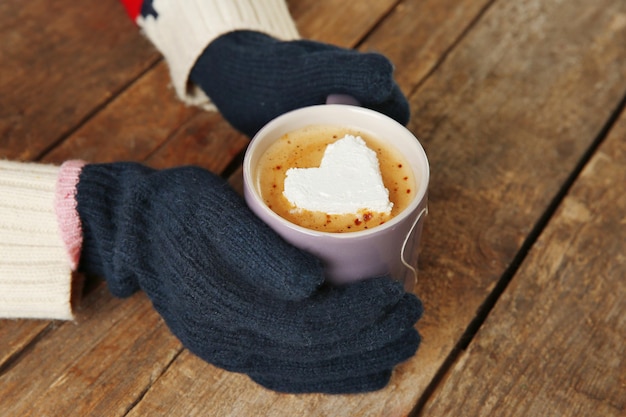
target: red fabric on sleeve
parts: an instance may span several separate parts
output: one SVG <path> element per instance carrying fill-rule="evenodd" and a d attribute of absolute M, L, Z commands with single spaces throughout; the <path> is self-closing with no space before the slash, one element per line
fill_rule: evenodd
<path fill-rule="evenodd" d="M 135 22 L 137 17 L 140 13 L 143 0 L 120 0 L 124 6 L 130 18 Z"/>

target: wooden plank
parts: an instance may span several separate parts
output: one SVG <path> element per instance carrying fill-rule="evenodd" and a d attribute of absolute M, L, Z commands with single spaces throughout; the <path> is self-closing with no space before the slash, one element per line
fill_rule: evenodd
<path fill-rule="evenodd" d="M 170 86 L 169 72 L 165 63 L 161 62 L 157 66 L 120 95 L 62 143 L 45 156 L 44 162 L 60 163 L 68 159 L 80 159 L 95 163 L 128 160 L 142 161 L 149 157 L 158 147 L 163 145 L 178 129 L 202 110 L 187 106 L 178 100 Z"/>
<path fill-rule="evenodd" d="M 420 262 L 421 276 L 416 291 L 425 302 L 425 317 L 418 325 L 425 340 L 416 357 L 406 364 L 406 381 L 419 393 L 425 388 L 459 340 L 478 310 L 515 257 L 525 239 L 620 101 L 626 89 L 626 28 L 623 20 L 626 4 L 620 1 L 606 0 L 590 4 L 583 0 L 571 0 L 565 9 L 559 1 L 533 1 L 523 2 L 498 1 L 486 12 L 458 46 L 447 57 L 436 72 L 416 92 L 412 104 L 413 117 L 409 127 L 424 144 L 431 164 L 431 184 L 429 190 L 429 215 L 426 222 Z"/>
<path fill-rule="evenodd" d="M 624 6 L 621 2 L 606 0 L 593 4 L 572 0 L 564 13 L 560 1 L 496 2 L 412 97 L 413 118 L 410 127 L 423 141 L 431 162 L 430 214 L 427 220 L 420 263 L 421 279 L 416 291 L 426 303 L 426 315 L 418 326 L 425 339 L 416 356 L 398 368 L 389 387 L 379 392 L 360 396 L 293 396 L 270 393 L 260 388 L 242 384 L 240 376 L 230 375 L 237 383 L 211 373 L 210 382 L 202 386 L 196 406 L 217 415 L 238 415 L 255 412 L 261 407 L 266 415 L 283 415 L 289 410 L 308 410 L 307 415 L 396 416 L 408 414 L 454 347 L 479 308 L 519 250 L 523 241 L 592 142 L 626 90 L 626 55 L 623 24 Z M 138 410 L 148 413 L 168 403 L 161 397 L 182 378 L 202 379 L 202 372 L 189 374 L 187 369 L 197 369 L 195 359 L 181 355 L 140 404 Z M 250 404 L 243 413 L 223 392 L 239 389 L 238 403 Z M 184 415 L 191 411 L 183 405 L 170 411 L 171 415 Z"/>
<path fill-rule="evenodd" d="M 626 257 L 624 253 L 626 232 L 626 140 L 626 112 L 599 150 L 588 164 L 479 332 L 426 407 L 423 414 L 429 416 L 472 415 L 522 416 L 624 416 L 626 412 L 626 344 Z"/>
<path fill-rule="evenodd" d="M 35 159 L 45 150 L 70 132 L 95 110 L 161 58 L 159 54 L 138 32 L 117 1 L 100 1 L 80 2 L 61 0 L 51 3 L 44 0 L 24 1 L 16 0 L 3 0 L 0 5 L 0 59 L 2 63 L 0 84 L 0 157 L 23 160 Z"/>
<path fill-rule="evenodd" d="M 45 332 L 49 325 L 49 323 L 45 321 L 19 320 L 2 320 L 0 323 L 0 350 L 0 373 L 14 362 L 16 356 L 24 352 L 30 345 L 34 341 Z"/>
<path fill-rule="evenodd" d="M 395 65 L 395 78 L 403 91 L 408 94 L 443 60 L 447 52 L 459 40 L 481 12 L 491 4 L 493 0 L 403 0 L 379 26 L 359 47 L 362 51 L 376 51 L 384 53 Z"/>
<path fill-rule="evenodd" d="M 113 298 L 103 284 L 85 300 L 78 312 L 76 322 L 60 322 L 25 355 L 7 371 L 0 375 L 0 416 L 11 416 L 73 415 L 80 416 L 94 415 L 123 416 L 136 398 L 140 397 L 160 375 L 182 348 L 179 341 L 171 334 L 144 294 L 140 293 L 126 300 Z"/>
<path fill-rule="evenodd" d="M 334 0 L 303 1 L 299 0 L 286 0 L 292 17 L 296 20 L 301 37 L 345 47 L 352 48 L 397 4 L 400 0 L 363 0 L 356 2 L 341 2 Z"/>
<path fill-rule="evenodd" d="M 145 396 L 139 404 L 129 413 L 129 417 L 136 417 L 155 414 L 173 416 L 197 417 L 208 416 L 259 416 L 270 417 L 305 416 L 310 417 L 333 416 L 406 416 L 406 408 L 402 401 L 410 387 L 395 387 L 374 393 L 345 396 L 333 396 L 314 394 L 282 394 L 261 388 L 244 375 L 225 372 L 202 361 L 185 351 L 179 356 L 166 373 Z M 188 401 L 179 401 L 184 397 Z"/>
<path fill-rule="evenodd" d="M 156 150 L 145 162 L 150 166 L 161 168 L 184 165 L 194 165 L 203 167 L 217 173 L 221 173 L 242 150 L 247 146 L 249 139 L 244 135 L 234 130 L 223 118 L 219 113 L 211 112 L 199 112 L 175 130 L 162 147 Z"/>

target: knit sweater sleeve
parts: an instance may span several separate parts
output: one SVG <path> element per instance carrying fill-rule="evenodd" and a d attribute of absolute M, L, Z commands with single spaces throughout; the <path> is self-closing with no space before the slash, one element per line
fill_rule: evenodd
<path fill-rule="evenodd" d="M 49 165 L 0 161 L 0 254 L 0 317 L 11 318 L 72 319 L 72 271 L 76 265 L 80 248 L 80 230 L 76 231 L 76 226 L 80 227 L 80 222 L 77 218 L 72 190 L 75 186 L 75 180 L 60 181 L 62 172 L 75 172 L 76 178 L 80 167 L 75 165 L 70 169 Z M 61 228 L 58 218 L 59 212 L 69 221 Z"/>
<path fill-rule="evenodd" d="M 135 0 L 122 0 L 129 15 L 134 16 L 136 22 L 145 34 L 163 55 L 168 64 L 173 86 L 179 98 L 188 104 L 195 105 L 208 109 L 216 109 L 202 90 L 189 82 L 189 76 L 194 64 L 211 41 L 223 34 L 237 30 L 252 30 L 262 32 L 282 40 L 291 40 L 300 38 L 298 32 L 284 0 L 145 0 L 142 6 Z"/>

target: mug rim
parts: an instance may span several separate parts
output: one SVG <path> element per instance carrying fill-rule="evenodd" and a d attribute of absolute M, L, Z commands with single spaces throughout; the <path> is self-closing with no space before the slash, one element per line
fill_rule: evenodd
<path fill-rule="evenodd" d="M 426 197 L 430 178 L 430 169 L 427 156 L 420 142 L 415 135 L 404 126 L 385 114 L 366 108 L 344 104 L 325 104 L 304 107 L 287 112 L 270 121 L 256 133 L 249 143 L 244 156 L 243 166 L 243 175 L 244 193 L 247 198 L 253 198 L 260 207 L 264 214 L 292 230 L 309 236 L 342 239 L 356 239 L 383 232 L 396 226 L 417 210 Z M 308 113 L 314 114 L 318 117 L 335 113 L 339 111 L 354 114 L 360 117 L 379 118 L 381 122 L 388 124 L 403 134 L 412 138 L 416 150 L 423 163 L 413 170 L 419 172 L 420 178 L 417 185 L 418 191 L 407 207 L 390 220 L 381 225 L 376 226 L 370 229 L 351 232 L 328 232 L 311 229 L 301 226 L 282 217 L 268 207 L 262 198 L 257 186 L 257 182 L 253 176 L 252 159 L 259 143 L 263 140 L 268 131 L 274 130 L 289 121 Z M 341 125 L 339 123 L 321 122 L 313 122 L 311 124 Z M 372 133 L 379 140 L 385 142 L 385 138 L 379 138 L 380 134 Z M 297 129 L 307 126 L 307 124 L 301 124 Z M 395 146 L 392 142 L 390 146 Z"/>

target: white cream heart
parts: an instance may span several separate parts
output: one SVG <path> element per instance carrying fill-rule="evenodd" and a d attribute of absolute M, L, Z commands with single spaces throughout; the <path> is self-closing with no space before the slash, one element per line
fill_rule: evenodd
<path fill-rule="evenodd" d="M 362 138 L 349 135 L 327 146 L 319 168 L 291 168 L 287 170 L 284 185 L 284 196 L 298 209 L 324 212 L 330 214 L 355 214 L 369 211 L 389 214 L 393 206 L 389 199 L 389 193 L 383 182 L 376 153 L 370 149 Z"/>

